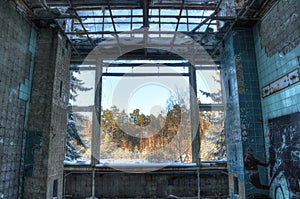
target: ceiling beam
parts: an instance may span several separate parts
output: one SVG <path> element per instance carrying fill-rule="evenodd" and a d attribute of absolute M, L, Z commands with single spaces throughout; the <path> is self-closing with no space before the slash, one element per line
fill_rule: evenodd
<path fill-rule="evenodd" d="M 105 0 L 73 0 L 73 5 L 75 9 L 81 8 L 85 9 L 89 8 L 96 9 L 106 8 L 107 6 L 107 1 Z M 111 7 L 113 8 L 126 9 L 134 8 L 138 8 L 142 9 L 143 7 L 143 0 L 142 1 L 138 0 L 111 0 Z M 188 9 L 196 9 L 215 10 L 216 5 L 214 2 L 210 3 L 200 2 L 199 3 L 193 2 L 189 2 L 191 3 L 186 3 L 185 6 Z M 156 8 L 163 8 L 170 9 L 175 8 L 180 9 L 181 6 L 181 2 L 176 2 L 168 3 L 160 2 L 162 3 L 149 4 L 149 9 Z M 47 0 L 47 4 L 51 7 L 60 7 L 69 6 L 68 2 L 65 0 Z M 30 0 L 30 4 L 32 8 L 39 8 L 41 7 L 40 2 L 40 0 Z"/>
<path fill-rule="evenodd" d="M 156 77 L 160 77 L 162 76 L 169 77 L 186 76 L 189 76 L 189 73 L 162 73 L 156 72 L 158 73 L 102 73 L 102 76 L 120 77 L 151 77 L 149 76 L 154 77 L 152 76 Z"/>
<path fill-rule="evenodd" d="M 219 13 L 220 9 L 219 9 L 222 2 L 222 0 L 220 0 L 215 10 L 210 16 L 210 17 L 207 18 L 200 23 L 192 30 L 190 31 L 193 33 L 200 28 L 201 28 L 201 26 L 205 24 L 210 20 L 213 21 L 211 20 L 215 19 L 216 15 Z"/>
<path fill-rule="evenodd" d="M 143 27 L 145 28 L 149 28 L 149 0 L 142 0 L 143 12 Z"/>
<path fill-rule="evenodd" d="M 254 3 L 257 0 L 252 0 L 250 4 L 249 5 L 248 7 L 246 4 L 243 5 L 241 10 L 238 13 L 235 20 L 233 21 L 228 29 L 222 38 L 218 43 L 214 49 L 211 55 L 213 58 L 217 52 L 222 44 L 223 42 L 226 38 L 235 25 L 239 19 L 239 17 L 243 17 L 246 12 L 244 11 L 250 8 Z"/>
<path fill-rule="evenodd" d="M 55 19 L 75 19 L 76 17 L 76 15 L 70 15 L 62 14 L 60 15 L 54 16 Z M 111 16 L 105 15 L 107 16 L 99 15 L 81 15 L 80 18 L 87 18 L 85 19 L 92 18 L 100 18 L 100 19 L 104 18 L 108 18 Z M 147 17 L 152 18 L 177 18 L 177 16 L 171 15 L 150 15 Z M 198 19 L 203 19 L 201 18 L 207 19 L 205 18 L 211 19 L 211 16 L 181 16 L 181 18 Z M 114 18 L 126 18 L 130 17 L 139 18 L 143 17 L 143 15 L 115 15 Z M 217 20 L 232 20 L 236 18 L 232 16 L 231 16 L 215 16 L 214 19 Z M 255 18 L 240 18 L 243 20 L 258 20 Z M 48 17 L 38 16 L 39 19 L 50 19 L 52 18 Z M 33 18 L 32 16 L 31 18 Z"/>
<path fill-rule="evenodd" d="M 85 27 L 83 23 L 81 18 L 79 16 L 76 10 L 74 10 L 74 15 L 75 13 L 76 18 L 80 23 L 84 31 L 84 33 L 87 37 L 92 47 L 93 47 L 95 46 L 93 41 L 89 36 L 88 32 Z M 73 4 L 72 0 L 67 0 L 69 4 L 70 7 L 73 8 Z"/>
<path fill-rule="evenodd" d="M 73 4 L 74 8 L 82 6 L 107 6 L 107 1 L 105 0 L 73 0 Z M 111 0 L 111 6 L 120 6 L 127 7 L 129 6 L 140 7 L 140 1 L 138 0 Z M 47 0 L 47 2 L 48 6 L 52 7 L 59 6 L 69 6 L 69 5 L 68 1 L 64 0 Z M 40 6 L 40 0 L 31 0 L 30 3 L 33 8 L 41 7 Z"/>

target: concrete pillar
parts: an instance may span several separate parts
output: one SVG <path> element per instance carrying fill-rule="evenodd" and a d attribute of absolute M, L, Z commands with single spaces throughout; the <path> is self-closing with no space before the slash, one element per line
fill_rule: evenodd
<path fill-rule="evenodd" d="M 192 139 L 192 162 L 197 163 L 195 164 L 199 165 L 201 161 L 200 152 L 200 144 L 201 146 L 200 137 L 200 131 L 199 126 L 200 128 L 199 119 L 199 114 L 198 103 L 196 97 L 197 91 L 196 76 L 196 72 L 194 66 L 190 66 L 189 69 L 190 77 L 189 75 L 190 90 L 191 116 L 191 123 L 192 129 L 191 127 Z"/>
<path fill-rule="evenodd" d="M 69 91 L 70 77 L 69 73 L 70 51 L 70 47 L 66 40 L 57 30 L 45 28 L 39 30 L 36 53 L 34 77 L 28 122 L 27 137 L 26 137 L 24 185 L 24 198 L 47 198 L 52 199 L 54 195 L 62 199 L 63 175 L 63 164 L 65 153 L 65 140 L 67 117 L 67 108 Z"/>
<path fill-rule="evenodd" d="M 260 161 L 265 162 L 264 137 L 262 121 L 261 103 L 259 85 L 253 35 L 251 28 L 239 28 L 232 31 L 225 40 L 221 55 L 221 72 L 223 89 L 226 101 L 225 106 L 226 113 L 225 124 L 227 149 L 229 188 L 230 198 L 246 198 L 253 194 L 263 194 L 267 195 L 268 191 L 258 184 L 266 185 L 266 167 L 258 166 L 258 171 L 250 171 L 245 169 L 244 160 L 244 156 L 248 148 L 252 148 L 254 157 Z M 253 180 L 253 172 L 257 172 L 260 182 Z"/>

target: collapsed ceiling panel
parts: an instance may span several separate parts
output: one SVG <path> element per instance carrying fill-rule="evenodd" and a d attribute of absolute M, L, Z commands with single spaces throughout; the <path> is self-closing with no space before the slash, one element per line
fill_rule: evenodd
<path fill-rule="evenodd" d="M 151 37 L 165 39 L 174 37 L 174 33 L 178 31 L 190 36 L 196 41 L 202 45 L 206 50 L 214 55 L 218 54 L 217 50 L 227 31 L 231 29 L 238 19 L 253 17 L 254 15 L 252 7 L 258 9 L 261 4 L 267 4 L 259 0 L 246 1 L 242 0 L 120 0 L 20 0 L 22 4 L 27 5 L 32 13 L 30 17 L 40 26 L 44 26 L 59 27 L 68 38 L 72 45 L 74 50 L 73 54 L 85 55 L 102 42 L 110 38 L 124 37 L 124 32 L 128 33 L 129 37 L 137 37 L 139 34 L 130 34 L 130 32 L 146 29 Z M 226 24 L 228 28 L 224 28 Z"/>

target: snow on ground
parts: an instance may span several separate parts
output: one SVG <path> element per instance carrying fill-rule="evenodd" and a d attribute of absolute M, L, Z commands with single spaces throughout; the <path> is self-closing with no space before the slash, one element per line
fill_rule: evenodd
<path fill-rule="evenodd" d="M 196 163 L 188 162 L 169 162 L 155 163 L 142 159 L 101 159 L 100 163 L 97 164 L 96 167 L 126 167 L 130 166 L 131 167 L 167 167 L 165 166 L 172 167 L 192 167 L 197 166 Z M 228 159 L 224 158 L 223 159 L 215 161 L 207 161 L 201 162 L 201 166 L 205 167 L 216 166 L 221 163 L 226 163 Z M 83 160 L 79 160 L 69 161 L 65 160 L 64 163 L 66 165 L 90 165 L 90 161 Z"/>
<path fill-rule="evenodd" d="M 64 164 L 67 165 L 90 165 L 91 161 L 81 160 L 76 160 L 72 161 L 64 160 Z"/>

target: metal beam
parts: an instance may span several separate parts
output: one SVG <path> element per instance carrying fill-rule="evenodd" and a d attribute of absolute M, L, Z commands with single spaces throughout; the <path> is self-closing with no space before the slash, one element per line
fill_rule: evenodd
<path fill-rule="evenodd" d="M 201 26 L 207 23 L 207 21 L 215 19 L 216 15 L 219 13 L 220 9 L 219 10 L 222 0 L 220 0 L 215 10 L 210 16 L 210 17 L 207 18 L 198 25 L 191 31 L 192 33 L 199 29 L 200 27 L 201 29 Z"/>
<path fill-rule="evenodd" d="M 62 14 L 58 16 L 54 16 L 55 19 L 76 19 L 76 16 L 74 15 L 68 15 Z M 150 15 L 147 17 L 152 18 L 177 18 L 177 16 L 171 15 Z M 214 20 L 233 20 L 236 18 L 232 16 L 216 16 L 215 15 Z M 117 18 L 129 18 L 127 17 L 141 18 L 144 16 L 142 15 L 117 15 L 112 17 Z M 90 16 L 92 15 L 83 15 L 79 17 L 82 18 L 108 18 L 111 16 L 96 15 Z M 211 18 L 211 14 L 210 16 L 181 16 L 181 18 L 198 19 L 205 18 L 203 19 Z M 257 20 L 257 18 L 239 18 L 242 20 Z M 51 19 L 53 18 L 46 17 L 45 17 L 42 16 L 37 18 L 41 19 Z M 76 10 L 79 11 L 81 10 Z M 143 22 L 138 22 L 141 23 Z M 177 23 L 176 21 L 175 23 Z M 192 24 L 191 22 L 190 24 Z"/>
<path fill-rule="evenodd" d="M 239 19 L 239 17 L 243 17 L 244 13 L 245 14 L 244 10 L 246 9 L 246 4 L 244 4 L 242 8 L 237 15 L 235 19 L 230 26 L 223 37 L 222 38 L 218 43 L 214 49 L 211 55 L 213 58 L 217 52 L 222 44 L 223 41 L 225 40 L 229 33 L 232 29 Z M 255 1 L 256 0 L 252 0 L 252 1 L 248 7 L 248 9 L 252 6 Z"/>
<path fill-rule="evenodd" d="M 73 2 L 74 8 L 79 7 L 86 6 L 90 7 L 95 6 L 107 6 L 107 1 L 105 0 L 73 0 Z M 112 0 L 110 4 L 117 7 L 121 6 L 125 7 L 132 6 L 136 7 L 140 4 L 139 0 L 120 0 L 122 1 L 116 0 Z M 69 6 L 68 2 L 64 0 L 47 0 L 47 4 L 51 7 L 62 6 Z M 33 8 L 40 7 L 39 2 L 41 1 L 39 0 L 31 0 L 31 5 Z"/>
<path fill-rule="evenodd" d="M 175 30 L 177 33 L 179 25 L 181 17 L 182 17 L 182 11 L 184 7 L 185 0 L 182 0 L 182 2 L 180 10 L 179 15 L 177 19 L 177 22 Z"/>
<path fill-rule="evenodd" d="M 190 65 L 189 70 L 189 81 L 191 89 L 190 90 L 190 100 L 191 120 L 191 129 L 192 149 L 192 162 L 197 163 L 195 164 L 200 165 L 201 161 L 201 154 L 200 149 L 201 151 L 200 132 L 200 126 L 199 113 L 197 107 L 198 106 L 197 101 L 197 88 L 196 71 L 194 67 Z"/>
<path fill-rule="evenodd" d="M 106 76 L 119 77 L 143 77 L 152 76 L 159 77 L 164 76 L 168 77 L 185 76 L 189 76 L 189 73 L 103 73 L 102 76 Z"/>
<path fill-rule="evenodd" d="M 114 19 L 110 5 L 110 0 L 107 0 L 108 4 L 108 11 L 109 9 L 110 16 L 112 23 L 115 35 L 117 32 L 116 27 L 114 21 Z"/>
<path fill-rule="evenodd" d="M 72 106 L 68 108 L 70 109 L 74 112 L 93 112 L 95 108 L 94 106 Z"/>
<path fill-rule="evenodd" d="M 178 18 L 177 19 L 175 31 L 176 33 L 178 30 L 179 25 L 182 13 L 182 12 L 184 5 L 185 0 L 182 0 L 182 2 Z M 174 34 L 171 44 L 171 52 L 173 48 L 174 47 L 174 43 L 176 39 L 177 34 Z"/>
<path fill-rule="evenodd" d="M 107 1 L 105 0 L 73 0 L 74 9 L 75 8 L 83 8 L 102 7 L 106 7 L 107 5 Z M 126 9 L 135 8 L 142 8 L 142 2 L 139 0 L 111 0 L 111 6 L 114 8 Z M 216 4 L 214 3 L 205 3 L 201 2 L 197 3 L 193 2 L 195 3 L 190 3 L 186 4 L 186 7 L 190 9 L 198 9 L 215 10 Z M 149 6 L 150 9 L 155 8 L 179 8 L 181 7 L 181 3 L 174 2 L 170 3 L 162 3 L 164 2 L 157 4 L 153 4 Z M 67 1 L 63 0 L 47 0 L 47 4 L 51 7 L 64 6 L 64 7 L 69 6 Z M 39 0 L 31 0 L 31 4 L 30 2 L 32 8 L 39 8 L 41 7 L 40 2 Z"/>
<path fill-rule="evenodd" d="M 206 164 L 211 164 L 211 166 L 199 166 L 201 167 L 185 165 L 179 166 L 174 166 L 170 165 L 166 167 L 161 168 L 158 170 L 152 171 L 148 173 L 154 174 L 169 173 L 171 172 L 175 174 L 177 173 L 186 172 L 192 172 L 196 173 L 198 169 L 200 169 L 200 173 L 203 174 L 218 174 L 227 175 L 227 162 L 203 162 Z M 101 166 L 92 167 L 89 165 L 67 165 L 67 163 L 64 167 L 64 171 L 70 173 L 88 173 L 93 171 L 94 170 L 98 173 L 105 173 L 103 174 L 110 173 L 124 173 L 124 172 L 105 165 Z M 151 165 L 154 169 L 158 167 L 154 164 L 153 165 L 149 164 L 146 168 L 151 168 Z M 132 168 L 133 170 L 137 168 L 138 165 L 133 165 Z M 126 166 L 126 169 L 131 167 L 130 166 L 123 165 Z M 141 168 L 143 167 L 142 165 Z"/>
<path fill-rule="evenodd" d="M 114 19 L 111 8 L 110 4 L 110 0 L 107 0 L 108 5 L 108 9 L 110 14 L 111 19 L 114 31 L 114 34 L 116 38 L 118 45 L 120 55 L 121 54 L 122 54 L 121 48 L 120 46 L 119 35 L 117 33 L 116 26 L 114 20 Z M 101 27 L 104 27 L 104 23 L 103 26 Z"/>
<path fill-rule="evenodd" d="M 145 28 L 149 28 L 149 0 L 142 0 L 143 14 L 143 27 Z"/>
<path fill-rule="evenodd" d="M 111 31 L 90 31 L 92 32 L 88 32 L 88 34 L 118 34 L 122 33 L 126 35 L 133 34 L 131 35 L 136 34 L 141 34 L 139 33 L 134 33 L 118 31 L 116 33 Z M 175 34 L 175 31 L 148 31 L 148 35 L 155 34 Z M 73 35 L 78 34 L 76 35 L 80 35 L 83 33 L 71 32 L 66 32 L 65 34 Z M 184 31 L 179 31 L 182 33 L 192 36 L 192 34 L 188 32 Z M 204 32 L 196 32 L 198 33 L 194 33 L 199 35 L 201 34 L 204 34 Z M 220 34 L 222 33 L 213 32 L 215 33 L 210 33 L 213 34 Z"/>
<path fill-rule="evenodd" d="M 84 31 L 84 35 L 85 33 L 87 37 L 92 47 L 93 47 L 95 46 L 91 38 L 90 38 L 88 33 L 83 23 L 76 10 L 74 10 L 74 11 L 76 18 L 80 23 Z M 74 9 L 73 5 L 72 0 L 67 0 L 69 4 L 69 6 L 73 9 Z"/>
<path fill-rule="evenodd" d="M 224 105 L 222 104 L 199 104 L 199 110 L 202 111 L 224 111 Z"/>

